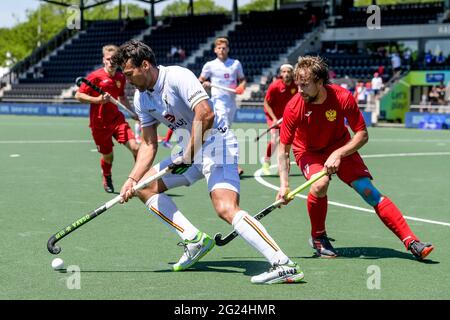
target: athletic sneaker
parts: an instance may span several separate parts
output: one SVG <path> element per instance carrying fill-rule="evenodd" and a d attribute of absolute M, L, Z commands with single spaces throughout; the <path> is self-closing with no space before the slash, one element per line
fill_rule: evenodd
<path fill-rule="evenodd" d="M 114 187 L 112 181 L 112 176 L 110 175 L 108 176 L 103 176 L 103 182 L 104 190 L 108 193 L 114 193 Z"/>
<path fill-rule="evenodd" d="M 413 240 L 409 245 L 408 249 L 412 252 L 412 253 L 418 260 L 422 260 L 424 259 L 431 253 L 434 248 L 432 244 L 428 243 L 423 243 L 419 241 Z"/>
<path fill-rule="evenodd" d="M 309 239 L 309 243 L 312 248 L 316 250 L 315 256 L 319 257 L 326 258 L 334 258 L 338 255 L 337 254 L 335 250 L 331 244 L 329 240 L 333 241 L 335 240 L 330 238 L 325 234 L 327 233 L 325 233 L 320 236 L 316 238 L 311 238 Z"/>
<path fill-rule="evenodd" d="M 172 148 L 172 144 L 170 142 L 166 141 L 162 141 L 161 144 L 163 147 L 170 149 Z"/>
<path fill-rule="evenodd" d="M 304 274 L 299 268 L 299 267 L 296 263 L 292 263 L 282 264 L 275 263 L 268 271 L 256 276 L 251 277 L 251 282 L 257 284 L 270 284 L 289 283 L 293 283 L 300 282 L 304 278 Z"/>
<path fill-rule="evenodd" d="M 270 168 L 270 163 L 268 162 L 264 162 L 261 168 L 263 175 L 267 175 L 265 176 L 271 175 Z"/>
<path fill-rule="evenodd" d="M 180 259 L 177 263 L 173 265 L 173 271 L 181 271 L 185 270 L 193 265 L 205 255 L 214 247 L 215 243 L 213 239 L 208 235 L 206 233 L 198 232 L 196 236 L 193 240 L 185 240 L 177 244 L 184 247 L 184 253 Z"/>

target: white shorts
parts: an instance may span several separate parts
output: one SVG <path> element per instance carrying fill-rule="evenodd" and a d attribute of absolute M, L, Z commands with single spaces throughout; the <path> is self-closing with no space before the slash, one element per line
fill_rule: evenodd
<path fill-rule="evenodd" d="M 240 193 L 240 181 L 237 164 L 215 164 L 212 162 L 207 162 L 204 164 L 193 164 L 184 174 L 180 175 L 168 173 L 161 178 L 168 190 L 181 186 L 189 186 L 205 177 L 207 182 L 209 193 L 216 189 L 226 189 Z M 158 172 L 162 169 L 166 168 L 172 161 L 171 157 L 168 157 L 155 166 Z"/>
<path fill-rule="evenodd" d="M 211 99 L 212 102 L 214 107 L 214 112 L 219 118 L 223 118 L 226 122 L 226 123 L 229 129 L 234 121 L 235 114 L 237 109 L 236 104 L 228 101 L 228 102 L 218 99 Z"/>

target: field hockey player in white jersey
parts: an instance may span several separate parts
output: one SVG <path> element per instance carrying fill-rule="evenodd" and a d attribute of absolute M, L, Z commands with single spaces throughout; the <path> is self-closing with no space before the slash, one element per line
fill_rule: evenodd
<path fill-rule="evenodd" d="M 209 197 L 219 217 L 231 224 L 240 236 L 264 256 L 272 266 L 268 271 L 252 277 L 251 282 L 261 284 L 297 282 L 303 278 L 303 274 L 297 265 L 286 256 L 259 221 L 255 219 L 239 207 L 240 182 L 237 170 L 237 162 L 238 148 L 236 139 L 232 133 L 223 126 L 227 121 L 214 113 L 208 101 L 209 97 L 197 78 L 190 70 L 176 66 L 165 67 L 156 65 L 155 56 L 150 47 L 140 41 L 132 40 L 122 45 L 112 60 L 121 67 L 128 81 L 137 88 L 134 101 L 136 112 L 140 118 L 142 129 L 142 140 L 135 165 L 120 192 L 125 202 L 137 195 L 150 211 L 156 215 L 181 237 L 185 251 L 179 261 L 172 266 L 174 271 L 185 270 L 193 265 L 214 247 L 214 240 L 198 229 L 180 212 L 171 198 L 163 192 L 179 186 L 188 186 L 205 177 L 208 185 Z M 182 155 L 169 157 L 152 167 L 157 151 L 157 126 L 160 122 L 169 127 L 183 140 L 179 143 L 183 149 Z M 147 187 L 134 193 L 133 188 L 139 181 L 164 169 L 170 165 L 173 169 L 169 173 Z"/>
<path fill-rule="evenodd" d="M 199 79 L 205 89 L 211 89 L 211 100 L 213 104 L 215 114 L 226 118 L 228 128 L 230 128 L 233 122 L 237 108 L 236 101 L 236 94 L 241 94 L 245 91 L 246 81 L 242 65 L 239 60 L 230 58 L 229 55 L 230 48 L 228 39 L 224 37 L 218 37 L 215 41 L 214 51 L 217 58 L 208 62 L 203 66 Z M 243 170 L 239 167 L 239 175 L 243 174 Z M 223 88 L 229 88 L 234 90 L 226 90 Z"/>

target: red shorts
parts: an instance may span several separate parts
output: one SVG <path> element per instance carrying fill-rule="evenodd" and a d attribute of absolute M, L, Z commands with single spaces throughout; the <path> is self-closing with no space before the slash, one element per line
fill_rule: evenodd
<path fill-rule="evenodd" d="M 363 177 L 368 177 L 372 179 L 371 175 L 363 160 L 357 151 L 356 152 L 342 159 L 340 165 L 336 174 L 343 182 L 349 185 L 356 180 Z M 308 181 L 312 175 L 322 170 L 327 159 L 330 154 L 325 154 L 308 152 L 304 152 L 296 158 L 297 164 L 303 173 L 303 174 Z"/>
<path fill-rule="evenodd" d="M 121 144 L 124 144 L 130 140 L 135 138 L 134 134 L 129 125 L 125 120 L 124 122 L 120 122 L 113 126 L 106 128 L 91 128 L 92 135 L 96 145 L 99 153 L 107 155 L 113 151 L 113 142 L 112 137 L 114 137 L 117 142 Z"/>

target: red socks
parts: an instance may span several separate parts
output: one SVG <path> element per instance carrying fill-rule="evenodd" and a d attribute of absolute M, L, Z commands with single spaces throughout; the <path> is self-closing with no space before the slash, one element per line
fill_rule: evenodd
<path fill-rule="evenodd" d="M 326 231 L 325 227 L 325 223 L 327 212 L 327 196 L 320 198 L 314 196 L 314 195 L 309 192 L 307 200 L 307 207 L 311 223 L 311 237 L 315 238 L 321 235 Z"/>
<path fill-rule="evenodd" d="M 265 160 L 268 161 L 270 161 L 271 155 L 272 155 L 273 143 L 270 141 L 267 146 L 266 152 L 266 156 Z"/>
<path fill-rule="evenodd" d="M 379 204 L 374 207 L 377 214 L 386 226 L 402 241 L 407 249 L 409 245 L 412 240 L 418 240 L 417 238 L 411 230 L 399 209 L 396 206 L 389 198 L 385 197 Z"/>
<path fill-rule="evenodd" d="M 109 176 L 111 175 L 112 163 L 106 163 L 102 157 L 100 160 L 103 176 Z"/>
<path fill-rule="evenodd" d="M 166 136 L 163 141 L 165 142 L 169 142 L 172 136 L 173 132 L 173 130 L 169 129 L 166 134 Z"/>

